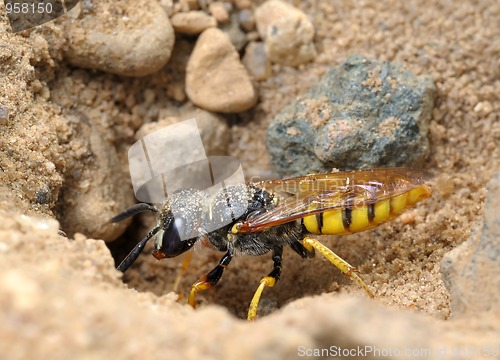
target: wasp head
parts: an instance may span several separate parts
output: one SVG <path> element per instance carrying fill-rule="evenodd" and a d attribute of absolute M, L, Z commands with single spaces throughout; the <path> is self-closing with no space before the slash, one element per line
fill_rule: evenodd
<path fill-rule="evenodd" d="M 156 235 L 155 248 L 153 254 L 155 258 L 159 259 L 175 257 L 181 254 L 191 248 L 201 234 L 201 226 L 204 207 L 205 199 L 200 191 L 192 189 L 187 189 L 178 191 L 171 195 L 169 199 L 163 203 L 158 219 L 157 226 L 159 229 Z"/>

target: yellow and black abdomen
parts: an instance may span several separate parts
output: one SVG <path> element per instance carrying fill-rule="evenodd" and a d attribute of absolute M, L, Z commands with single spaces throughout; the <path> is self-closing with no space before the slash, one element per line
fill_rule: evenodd
<path fill-rule="evenodd" d="M 408 209 L 412 207 L 418 202 L 431 196 L 431 190 L 429 186 L 424 184 L 417 187 L 411 190 L 390 198 L 378 201 L 376 199 L 371 203 L 356 204 L 352 206 L 347 206 L 310 215 L 303 218 L 303 223 L 308 232 L 314 234 L 337 235 L 345 235 L 371 229 L 379 225 L 395 218 Z M 313 205 L 310 210 L 314 210 Z"/>

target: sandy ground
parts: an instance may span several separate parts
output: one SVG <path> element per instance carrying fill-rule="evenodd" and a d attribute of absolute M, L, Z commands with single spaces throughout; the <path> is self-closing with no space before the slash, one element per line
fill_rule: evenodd
<path fill-rule="evenodd" d="M 285 252 L 282 279 L 273 289 L 265 289 L 259 320 L 252 324 L 242 320 L 260 278 L 271 270 L 271 257 L 234 259 L 217 286 L 199 295 L 202 304 L 195 311 L 185 304 L 191 284 L 218 263 L 221 253 L 197 250 L 175 294 L 172 285 L 183 258 L 158 262 L 146 252 L 123 277 L 114 268 L 114 259 L 120 259 L 149 228 L 154 220 L 146 216 L 138 218 L 117 241 L 106 243 L 98 239 L 114 238 L 128 226 L 110 227 L 106 220 L 134 202 L 127 174 L 126 153 L 141 124 L 178 114 L 183 99 L 175 97 L 194 39 L 177 39 L 169 65 L 149 77 L 129 78 L 69 66 L 62 55 L 67 47 L 63 18 L 23 33 L 11 34 L 3 8 L 0 25 L 1 103 L 9 112 L 0 121 L 0 307 L 0 358 L 97 359 L 112 356 L 116 358 L 294 358 L 313 354 L 311 349 L 337 347 L 348 349 L 370 345 L 389 351 L 384 358 L 423 358 L 413 351 L 429 349 L 426 358 L 490 358 L 499 356 L 498 285 L 498 241 L 493 226 L 485 226 L 484 214 L 496 214 L 494 197 L 485 211 L 486 184 L 500 167 L 500 64 L 500 5 L 494 0 L 460 2 L 403 1 L 317 1 L 293 2 L 313 20 L 318 55 L 314 61 L 296 68 L 274 65 L 271 78 L 257 83 L 260 95 L 257 105 L 248 112 L 226 116 L 230 134 L 227 153 L 240 159 L 249 176 L 272 176 L 265 147 L 265 131 L 272 118 L 287 104 L 351 54 L 359 53 L 382 60 L 397 61 L 418 75 L 432 76 L 438 91 L 429 133 L 431 151 L 425 166 L 435 172 L 433 197 L 418 205 L 409 215 L 369 232 L 343 237 L 323 237 L 324 243 L 355 266 L 377 298 L 370 300 L 356 285 L 319 257 L 302 261 L 290 251 Z M 444 283 L 441 262 L 446 253 L 459 248 L 452 258 L 451 289 L 460 287 L 462 270 L 489 230 L 492 235 L 489 271 L 470 270 L 468 278 L 485 287 L 465 287 L 451 293 Z M 488 303 L 463 303 L 470 292 L 484 291 Z M 358 357 L 377 358 L 373 353 L 363 353 Z M 58 234 L 59 227 L 69 238 Z"/>

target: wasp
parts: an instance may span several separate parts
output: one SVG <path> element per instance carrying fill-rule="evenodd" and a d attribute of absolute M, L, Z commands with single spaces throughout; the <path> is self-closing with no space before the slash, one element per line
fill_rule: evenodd
<path fill-rule="evenodd" d="M 116 222 L 142 212 L 153 212 L 157 214 L 157 224 L 133 249 L 116 268 L 123 272 L 135 261 L 151 238 L 155 237 L 153 256 L 158 259 L 175 257 L 189 250 L 199 241 L 225 253 L 217 266 L 193 284 L 187 302 L 194 307 L 196 294 L 215 285 L 234 256 L 241 255 L 257 256 L 272 252 L 273 267 L 270 273 L 262 278 L 250 303 L 247 317 L 250 321 L 256 318 L 258 306 L 264 288 L 273 287 L 280 277 L 282 268 L 282 255 L 284 247 L 289 247 L 302 258 L 312 258 L 317 251 L 341 271 L 357 282 L 371 298 L 372 292 L 358 275 L 356 269 L 312 236 L 317 235 L 347 235 L 371 229 L 393 219 L 422 200 L 430 197 L 432 193 L 429 184 L 430 175 L 427 171 L 405 168 L 381 168 L 375 169 L 309 175 L 281 180 L 267 180 L 224 187 L 214 198 L 207 198 L 200 190 L 192 189 L 181 190 L 170 195 L 166 201 L 158 205 L 140 203 L 114 217 L 111 221 Z M 218 217 L 230 217 L 230 222 L 215 230 L 203 231 L 207 218 Z M 243 206 L 237 213 L 231 203 L 230 198 L 237 198 Z M 173 216 L 172 207 L 181 205 L 184 210 L 180 215 Z M 180 235 L 195 232 L 196 236 L 186 239 Z"/>

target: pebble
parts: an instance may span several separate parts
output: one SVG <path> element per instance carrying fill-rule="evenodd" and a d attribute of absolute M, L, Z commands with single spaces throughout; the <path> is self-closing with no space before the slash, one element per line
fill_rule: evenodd
<path fill-rule="evenodd" d="M 229 13 L 223 3 L 219 2 L 214 2 L 209 5 L 209 11 L 219 24 L 227 23 L 229 20 Z"/>
<path fill-rule="evenodd" d="M 195 10 L 199 10 L 200 9 L 200 5 L 198 0 L 181 0 L 180 2 L 182 5 L 183 9 Z"/>
<path fill-rule="evenodd" d="M 332 69 L 314 86 L 288 106 L 273 120 L 267 131 L 267 147 L 273 163 L 280 176 L 296 176 L 305 174 L 330 172 L 334 167 L 343 170 L 384 166 L 404 166 L 417 165 L 422 162 L 429 149 L 427 134 L 436 92 L 434 82 L 428 77 L 418 77 L 395 63 L 378 61 L 359 55 L 353 55 L 342 64 Z"/>
<path fill-rule="evenodd" d="M 250 32 L 255 30 L 255 19 L 254 15 L 252 11 L 248 9 L 242 9 L 238 14 L 238 21 L 241 28 L 247 32 Z"/>
<path fill-rule="evenodd" d="M 476 314 L 480 312 L 500 313 L 500 219 L 498 215 L 500 211 L 500 172 L 496 172 L 487 185 L 487 194 L 485 202 L 483 219 L 466 242 L 446 254 L 442 259 L 441 266 L 444 281 L 450 293 L 451 301 L 451 318 L 457 318 L 469 314 Z"/>
<path fill-rule="evenodd" d="M 290 66 L 298 66 L 314 59 L 317 53 L 313 42 L 314 32 L 314 26 L 305 14 L 300 10 L 289 4 L 279 0 L 270 0 L 258 7 L 255 12 L 255 19 L 257 28 L 261 38 L 265 40 L 266 51 L 270 60 L 274 63 Z"/>
<path fill-rule="evenodd" d="M 246 33 L 242 31 L 241 27 L 240 27 L 238 18 L 238 14 L 231 14 L 231 21 L 227 23 L 220 26 L 221 30 L 228 35 L 232 43 L 238 52 L 242 51 L 248 42 Z"/>
<path fill-rule="evenodd" d="M 174 30 L 178 33 L 182 33 L 192 35 L 198 34 L 211 27 L 217 27 L 217 21 L 214 17 L 209 15 L 203 11 L 190 11 L 186 13 L 178 13 L 172 16 L 171 20 Z"/>
<path fill-rule="evenodd" d="M 239 59 L 239 55 L 226 34 L 217 28 L 211 28 L 204 31 L 198 39 L 187 65 L 186 72 L 186 92 L 190 100 L 196 105 L 204 109 L 215 112 L 230 113 L 242 112 L 254 106 L 257 100 L 257 93 L 251 81 L 247 71 Z"/>
<path fill-rule="evenodd" d="M 44 205 L 48 205 L 53 201 L 55 201 L 54 197 L 50 188 L 46 183 L 42 187 L 35 192 L 35 201 L 37 204 Z"/>
<path fill-rule="evenodd" d="M 473 110 L 483 116 L 486 117 L 492 113 L 493 109 L 493 108 L 492 104 L 488 101 L 483 101 L 485 102 L 479 102 L 474 106 Z"/>
<path fill-rule="evenodd" d="M 272 75 L 272 71 L 271 64 L 267 58 L 264 45 L 262 42 L 250 42 L 245 49 L 245 53 L 242 60 L 249 72 L 255 80 L 266 80 Z"/>
<path fill-rule="evenodd" d="M 67 31 L 69 45 L 65 55 L 68 62 L 76 66 L 99 70 L 119 75 L 140 77 L 156 72 L 167 64 L 170 58 L 175 39 L 173 28 L 167 15 L 160 4 L 155 0 L 142 0 L 141 6 L 137 6 L 137 2 L 130 0 L 122 1 L 118 3 L 112 0 L 104 0 L 99 2 L 95 2 L 90 10 L 83 9 L 76 20 L 68 16 Z"/>
<path fill-rule="evenodd" d="M 160 4 L 169 17 L 171 17 L 174 13 L 174 5 L 173 0 L 160 0 Z"/>
<path fill-rule="evenodd" d="M 235 0 L 235 5 L 237 9 L 251 9 L 252 5 L 252 0 Z"/>
<path fill-rule="evenodd" d="M 220 115 L 195 107 L 188 103 L 188 105 L 182 107 L 174 114 L 170 114 L 163 117 L 157 122 L 144 124 L 135 134 L 135 139 L 139 140 L 148 134 L 181 121 L 192 119 L 196 119 L 197 124 L 203 144 L 207 156 L 214 155 L 228 155 L 228 145 L 231 139 L 230 130 L 226 120 Z"/>
<path fill-rule="evenodd" d="M 9 115 L 8 107 L 2 104 L 0 104 L 0 125 L 3 126 L 7 124 Z"/>

